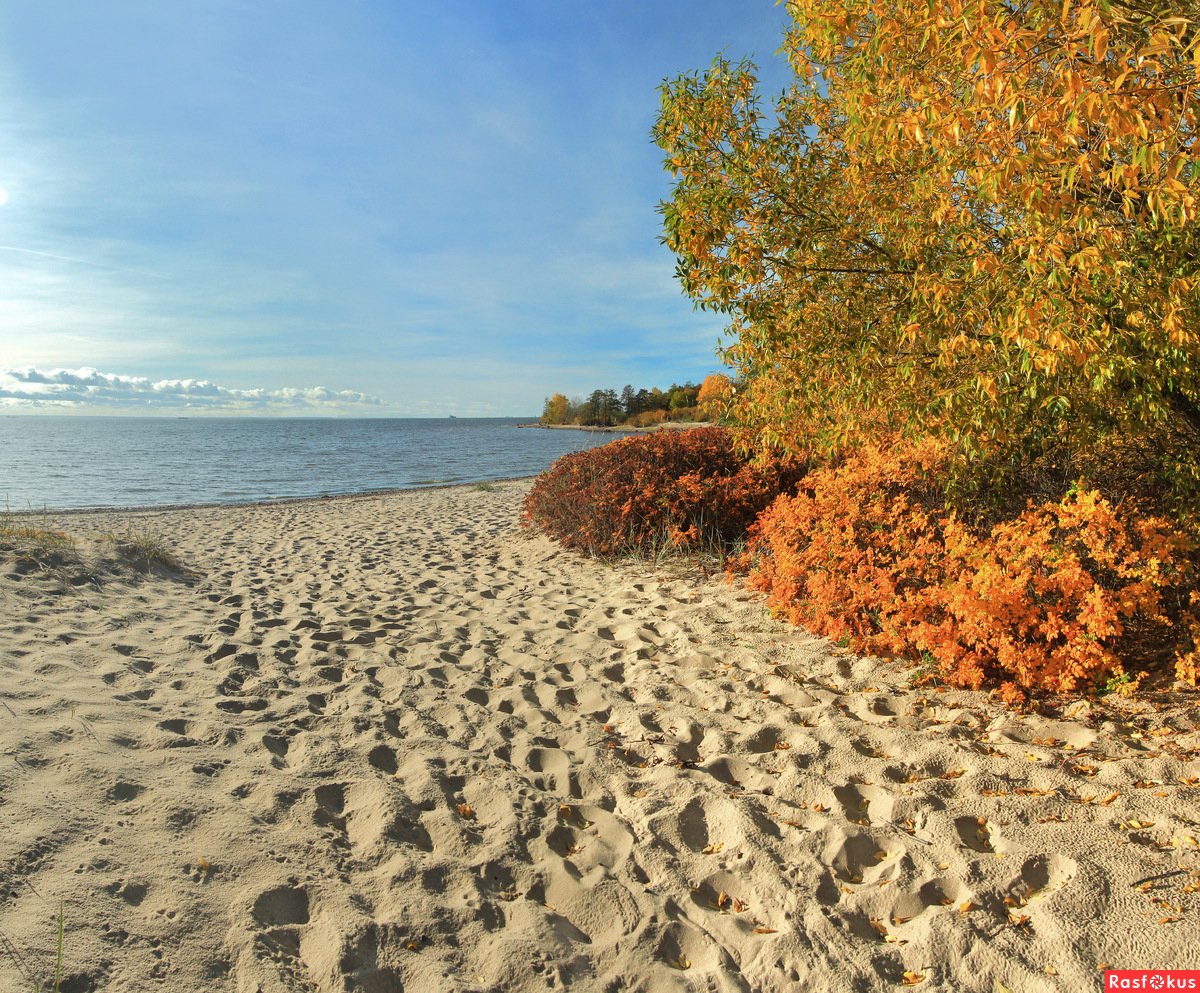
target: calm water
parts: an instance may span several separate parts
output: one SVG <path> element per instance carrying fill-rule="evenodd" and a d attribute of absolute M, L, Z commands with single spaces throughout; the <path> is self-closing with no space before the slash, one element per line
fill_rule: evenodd
<path fill-rule="evenodd" d="M 0 510 L 61 509 L 224 503 L 374 491 L 499 479 L 540 473 L 562 454 L 611 441 L 614 436 L 573 430 L 518 429 L 516 419 L 387 419 L 365 420 L 247 418 L 188 418 L 1 416 L 0 421 Z"/>

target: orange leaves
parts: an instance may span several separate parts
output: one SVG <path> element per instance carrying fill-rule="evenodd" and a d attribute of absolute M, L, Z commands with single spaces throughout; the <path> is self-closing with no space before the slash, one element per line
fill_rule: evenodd
<path fill-rule="evenodd" d="M 787 5 L 794 23 L 784 45 L 797 77 L 770 115 L 756 110 L 754 68 L 718 60 L 708 71 L 666 85 L 656 136 L 678 184 L 663 209 L 668 247 L 677 253 L 683 290 L 700 305 L 731 314 L 731 343 L 725 355 L 747 384 L 733 403 L 737 417 L 767 445 L 843 453 L 864 436 L 882 437 L 895 428 L 937 433 L 955 447 L 954 473 L 972 479 L 1063 442 L 1079 451 L 1101 438 L 1146 439 L 1160 474 L 1200 492 L 1200 379 L 1196 374 L 1200 297 L 1184 284 L 1195 267 L 1195 222 L 1200 212 L 1200 102 L 1194 95 L 1200 52 L 1192 25 L 1163 6 L 1044 0 L 1020 4 L 848 4 L 843 0 L 794 0 Z M 1194 661 L 1180 673 L 1196 678 Z"/>
<path fill-rule="evenodd" d="M 866 446 L 841 466 L 810 471 L 796 496 L 781 496 L 756 523 L 744 563 L 750 570 L 749 584 L 766 592 L 775 612 L 833 638 L 848 637 L 861 650 L 923 658 L 953 684 L 977 688 L 986 681 L 1000 682 L 1003 699 L 1020 706 L 1029 691 L 1061 692 L 1124 681 L 1124 661 L 1172 645 L 1188 649 L 1191 631 L 1172 624 L 1167 609 L 1197 583 L 1190 541 L 1163 520 L 1137 516 L 1086 490 L 1027 510 L 984 531 L 973 530 L 942 508 L 926 471 L 937 477 L 941 449 L 935 443 L 907 444 L 896 442 L 886 448 Z M 1076 774 L 1091 775 L 1096 770 L 1078 764 Z"/>
<path fill-rule="evenodd" d="M 703 381 L 696 399 L 697 406 L 701 408 L 702 413 L 712 416 L 718 416 L 733 397 L 734 389 L 732 381 L 726 375 L 715 373 L 706 377 Z"/>

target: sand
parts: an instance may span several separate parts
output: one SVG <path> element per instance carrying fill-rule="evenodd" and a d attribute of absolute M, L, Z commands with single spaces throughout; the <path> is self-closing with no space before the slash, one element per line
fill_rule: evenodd
<path fill-rule="evenodd" d="M 113 572 L 78 586 L 0 553 L 0 989 L 26 992 L 53 982 L 61 904 L 64 991 L 586 991 L 980 990 L 1099 990 L 1103 968 L 1200 967 L 1200 741 L 1194 708 L 1077 704 L 1058 716 L 1012 714 L 983 694 L 911 686 L 904 665 L 855 655 L 769 618 L 758 599 L 716 577 L 586 561 L 520 531 L 515 522 L 526 482 L 264 506 L 53 516 L 46 523 L 81 537 L 134 526 L 165 538 L 194 575 Z"/>

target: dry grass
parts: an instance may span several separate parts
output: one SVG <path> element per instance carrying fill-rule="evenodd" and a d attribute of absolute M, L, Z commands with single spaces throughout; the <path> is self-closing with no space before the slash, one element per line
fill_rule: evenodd
<path fill-rule="evenodd" d="M 0 514 L 0 557 L 11 558 L 17 574 L 45 573 L 71 586 L 98 584 L 103 576 L 130 572 L 180 578 L 190 577 L 193 573 L 178 557 L 170 543 L 158 533 L 129 524 L 123 532 L 109 532 L 90 542 L 81 541 L 71 534 L 50 527 L 45 516 L 36 524 L 29 518 L 6 511 Z"/>
<path fill-rule="evenodd" d="M 131 523 L 123 534 L 109 532 L 101 536 L 102 540 L 113 548 L 119 561 L 128 565 L 141 572 L 172 573 L 185 573 L 189 571 L 181 562 L 170 545 L 162 536 L 145 529 L 137 529 Z"/>
<path fill-rule="evenodd" d="M 81 565 L 82 559 L 75 538 L 62 531 L 54 530 L 46 526 L 38 526 L 27 523 L 6 510 L 0 517 L 0 551 L 13 554 L 18 572 L 25 573 L 40 570 L 46 571 L 68 569 Z"/>

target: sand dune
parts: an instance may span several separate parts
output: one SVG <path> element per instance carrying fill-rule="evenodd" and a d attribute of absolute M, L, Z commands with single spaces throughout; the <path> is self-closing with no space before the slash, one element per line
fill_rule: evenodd
<path fill-rule="evenodd" d="M 64 990 L 258 991 L 829 990 L 1096 990 L 1103 967 L 1200 967 L 1200 739 L 1194 710 L 1078 706 L 1062 717 L 1012 715 L 980 694 L 910 687 L 904 668 L 858 656 L 768 619 L 757 599 L 718 580 L 585 562 L 515 527 L 524 482 L 253 507 L 62 516 L 50 522 L 83 538 L 135 523 L 167 539 L 194 576 L 115 575 L 78 586 L 0 555 L 0 988 L 29 991 L 53 981 L 60 900 L 64 922 Z"/>

